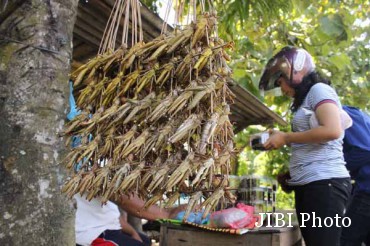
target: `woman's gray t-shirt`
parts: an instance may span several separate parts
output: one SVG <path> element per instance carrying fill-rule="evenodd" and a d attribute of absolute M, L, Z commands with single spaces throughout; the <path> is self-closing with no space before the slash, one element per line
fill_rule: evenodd
<path fill-rule="evenodd" d="M 333 178 L 342 178 L 349 177 L 349 174 L 345 166 L 342 149 L 342 145 L 343 133 L 340 138 L 324 143 L 313 144 L 313 143 L 302 144 L 294 143 L 291 144 L 292 154 L 290 161 L 290 171 L 291 179 L 288 181 L 290 185 L 303 185 L 315 181 Z M 292 125 L 292 132 L 301 132 L 310 130 L 309 120 L 311 116 L 315 111 L 317 107 L 323 103 L 328 102 L 335 103 L 341 110 L 341 105 L 338 96 L 333 88 L 328 85 L 321 83 L 316 83 L 310 90 L 299 109 L 295 113 L 293 116 Z"/>

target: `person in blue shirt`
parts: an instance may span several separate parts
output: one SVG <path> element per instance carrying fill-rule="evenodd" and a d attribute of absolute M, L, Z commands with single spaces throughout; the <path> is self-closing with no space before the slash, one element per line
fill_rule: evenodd
<path fill-rule="evenodd" d="M 354 188 L 352 192 L 351 200 L 347 209 L 345 216 L 351 218 L 351 226 L 343 228 L 341 238 L 341 246 L 359 246 L 363 243 L 369 246 L 370 244 L 370 116 L 366 114 L 357 108 L 348 106 L 343 106 L 343 110 L 347 112 L 352 119 L 353 123 L 352 127 L 346 129 L 343 146 L 344 157 L 347 164 L 346 166 L 349 171 L 352 178 L 355 182 Z"/>

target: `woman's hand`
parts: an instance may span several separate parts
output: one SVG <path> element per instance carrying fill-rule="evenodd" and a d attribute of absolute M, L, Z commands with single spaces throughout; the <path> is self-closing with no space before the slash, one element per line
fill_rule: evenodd
<path fill-rule="evenodd" d="M 287 133 L 276 130 L 269 130 L 270 136 L 264 145 L 265 149 L 268 150 L 274 149 L 278 149 L 289 143 L 286 140 Z"/>

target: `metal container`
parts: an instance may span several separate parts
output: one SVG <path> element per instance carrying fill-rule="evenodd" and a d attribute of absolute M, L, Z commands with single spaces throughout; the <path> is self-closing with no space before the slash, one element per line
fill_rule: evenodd
<path fill-rule="evenodd" d="M 275 210 L 276 192 L 277 182 L 272 178 L 254 175 L 249 175 L 247 176 L 242 176 L 239 178 L 240 182 L 237 197 L 238 195 L 238 201 L 255 207 L 255 213 L 268 212 L 272 212 Z"/>
<path fill-rule="evenodd" d="M 260 185 L 260 177 L 253 175 L 249 175 L 247 176 L 241 176 L 240 187 L 242 188 L 246 188 L 259 187 Z"/>

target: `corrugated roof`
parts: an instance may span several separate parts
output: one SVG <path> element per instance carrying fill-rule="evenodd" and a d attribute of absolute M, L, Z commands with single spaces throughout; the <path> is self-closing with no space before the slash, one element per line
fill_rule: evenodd
<path fill-rule="evenodd" d="M 74 28 L 73 49 L 73 67 L 77 67 L 88 59 L 96 55 L 107 22 L 112 8 L 114 4 L 114 0 L 90 0 L 87 2 L 81 2 L 79 4 L 76 23 Z M 280 116 L 272 111 L 251 93 L 236 83 L 230 86 L 231 89 L 236 96 L 235 103 L 231 107 L 232 114 L 230 118 L 235 127 L 235 133 L 251 125 L 267 125 L 275 123 L 282 125 L 287 124 Z M 144 40 L 148 41 L 160 35 L 163 21 L 158 15 L 149 10 L 145 5 L 141 9 Z"/>

